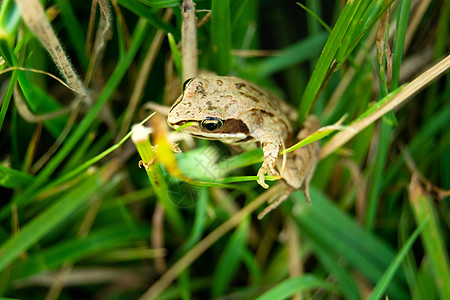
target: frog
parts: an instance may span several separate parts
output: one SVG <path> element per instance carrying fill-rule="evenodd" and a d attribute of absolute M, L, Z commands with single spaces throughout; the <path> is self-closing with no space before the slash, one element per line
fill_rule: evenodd
<path fill-rule="evenodd" d="M 180 130 L 198 138 L 213 140 L 218 140 L 224 143 L 242 147 L 248 144 L 259 144 L 263 150 L 264 158 L 263 162 L 257 173 L 257 183 L 265 189 L 269 187 L 265 180 L 265 174 L 282 178 L 287 186 L 287 194 L 304 186 L 306 190 L 305 194 L 309 202 L 309 192 L 308 188 L 318 157 L 318 141 L 287 154 L 284 169 L 278 157 L 282 148 L 290 145 L 297 140 L 304 138 L 319 128 L 320 124 L 315 116 L 310 116 L 306 121 L 303 128 L 295 138 L 294 125 L 296 121 L 295 110 L 288 104 L 267 90 L 241 78 L 229 76 L 207 75 L 201 75 L 184 81 L 182 93 L 174 103 L 168 113 L 167 122 L 169 126 L 176 129 L 187 123 L 191 123 Z M 288 196 L 283 196 L 269 205 L 273 208 L 280 204 Z"/>

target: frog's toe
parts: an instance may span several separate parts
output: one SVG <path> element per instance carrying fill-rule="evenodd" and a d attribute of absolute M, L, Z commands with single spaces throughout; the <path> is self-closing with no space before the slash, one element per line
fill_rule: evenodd
<path fill-rule="evenodd" d="M 267 183 L 266 185 L 264 178 L 264 174 L 261 174 L 259 177 L 258 181 L 257 179 L 258 184 L 262 186 L 263 188 L 268 189 L 269 187 Z"/>
<path fill-rule="evenodd" d="M 273 167 L 271 167 L 270 170 L 272 176 L 278 176 L 276 177 L 280 176 L 279 172 Z"/>
<path fill-rule="evenodd" d="M 265 183 L 265 179 L 264 177 L 266 172 L 267 172 L 262 166 L 258 172 L 259 179 L 257 180 L 258 184 L 262 186 L 263 188 L 267 189 L 270 187 Z"/>

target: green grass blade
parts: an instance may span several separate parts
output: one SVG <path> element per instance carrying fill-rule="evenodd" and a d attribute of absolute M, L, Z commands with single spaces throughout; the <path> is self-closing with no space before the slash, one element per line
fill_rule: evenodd
<path fill-rule="evenodd" d="M 92 124 L 105 103 L 109 100 L 112 95 L 125 74 L 129 65 L 132 61 L 147 33 L 148 24 L 144 21 L 141 20 L 135 31 L 132 44 L 129 51 L 123 61 L 119 62 L 117 66 L 99 97 L 88 113 L 81 122 L 70 137 L 65 142 L 61 149 L 35 178 L 35 179 L 26 190 L 11 201 L 0 211 L 0 220 L 5 218 L 9 214 L 11 205 L 16 204 L 19 206 L 31 202 L 37 191 L 46 181 L 78 143 Z"/>
<path fill-rule="evenodd" d="M 361 20 L 370 3 L 376 2 L 374 1 L 363 1 L 360 5 L 353 16 L 351 22 L 343 39 L 340 47 L 336 55 L 336 62 L 340 63 L 344 62 L 348 57 L 353 49 L 354 46 L 356 46 L 363 35 L 355 35 L 361 28 Z M 351 45 L 354 45 L 353 48 Z"/>
<path fill-rule="evenodd" d="M 409 17 L 410 8 L 411 4 L 411 0 L 402 0 L 400 4 L 400 11 L 397 20 L 397 25 L 395 34 L 394 39 L 392 53 L 393 51 L 392 65 L 392 69 L 391 90 L 397 88 L 399 84 L 400 71 L 401 65 L 403 58 L 404 46 Z"/>
<path fill-rule="evenodd" d="M 27 173 L 10 168 L 0 165 L 0 186 L 13 189 L 23 187 L 33 180 L 33 177 Z"/>
<path fill-rule="evenodd" d="M 87 237 L 77 237 L 63 241 L 47 249 L 45 249 L 31 255 L 27 260 L 23 261 L 23 265 L 17 267 L 25 272 L 19 274 L 19 279 L 43 272 L 47 272 L 59 268 L 67 261 L 76 262 L 80 260 L 97 255 L 103 260 L 102 253 L 111 249 L 131 245 L 133 241 L 145 238 L 149 228 L 139 228 L 139 230 L 132 231 L 128 228 L 121 225 L 107 227 L 91 232 Z"/>
<path fill-rule="evenodd" d="M 302 276 L 291 278 L 284 281 L 269 290 L 262 295 L 257 298 L 257 300 L 267 300 L 282 299 L 286 299 L 290 297 L 299 292 L 308 290 L 321 288 L 329 291 L 333 291 L 334 289 L 332 286 L 321 279 L 315 276 L 311 275 L 302 275 Z"/>
<path fill-rule="evenodd" d="M 211 36 L 212 56 L 213 68 L 217 73 L 219 75 L 227 75 L 230 73 L 231 65 L 231 34 L 230 11 L 230 0 L 212 0 L 211 8 L 212 12 L 211 19 Z"/>
<path fill-rule="evenodd" d="M 225 292 L 227 287 L 231 281 L 233 276 L 236 274 L 239 263 L 242 259 L 243 252 L 245 248 L 247 233 L 249 225 L 249 219 L 244 219 L 236 230 L 232 235 L 226 244 L 222 254 L 219 259 L 216 269 L 215 273 L 213 274 L 212 293 L 212 297 L 215 298 L 221 295 Z"/>
<path fill-rule="evenodd" d="M 188 239 L 183 247 L 183 252 L 187 251 L 191 248 L 200 240 L 203 233 L 206 227 L 206 223 L 208 196 L 208 190 L 205 188 L 201 188 L 200 193 L 198 197 L 198 200 L 195 205 L 195 216 L 191 232 Z"/>
<path fill-rule="evenodd" d="M 352 2 L 347 2 L 337 22 L 332 31 L 318 60 L 317 65 L 308 83 L 300 103 L 299 112 L 299 120 L 301 124 L 306 118 L 311 108 L 314 101 L 315 100 L 328 72 L 332 62 L 339 48 L 339 46 L 351 22 L 353 16 L 358 8 L 361 1 L 350 1 Z"/>
<path fill-rule="evenodd" d="M 424 145 L 425 145 L 441 130 L 442 126 L 445 126 L 450 118 L 450 106 L 446 106 L 435 114 L 424 124 L 407 146 L 407 150 L 411 155 L 415 155 L 416 153 L 420 152 Z M 402 164 L 404 164 L 404 159 L 402 155 L 398 155 L 393 161 L 394 161 L 388 170 L 385 174 L 383 182 L 383 188 L 389 184 L 395 177 L 399 176 L 400 169 Z"/>
<path fill-rule="evenodd" d="M 360 300 L 359 290 L 357 285 L 354 279 L 343 266 L 330 255 L 327 250 L 321 247 L 317 247 L 313 244 L 314 252 L 321 264 L 325 267 L 332 277 L 336 279 L 340 287 L 341 292 L 345 297 L 345 299 L 352 300 Z"/>
<path fill-rule="evenodd" d="M 180 234 L 184 234 L 186 231 L 186 227 L 178 206 L 176 204 L 169 193 L 168 185 L 164 176 L 163 175 L 160 162 L 156 160 L 156 154 L 149 140 L 148 135 L 142 125 L 138 125 L 140 126 L 133 132 L 132 139 L 143 162 L 148 164 L 145 168 L 149 181 L 157 196 L 158 200 L 164 208 L 165 213 L 170 223 Z"/>
<path fill-rule="evenodd" d="M 179 6 L 181 5 L 181 1 L 177 0 L 141 0 L 139 1 L 149 6 L 157 8 L 162 8 Z"/>
<path fill-rule="evenodd" d="M 18 23 L 20 19 L 20 13 L 14 1 L 10 0 L 5 0 L 2 4 L 0 8 L 0 53 L 3 59 L 10 62 L 15 58 L 11 56 L 14 54 L 10 49 L 12 49 L 14 42 L 14 37 L 17 30 Z M 0 129 L 1 129 L 10 103 L 13 90 L 16 84 L 18 75 L 18 71 L 14 69 L 8 89 L 3 99 L 0 114 Z"/>
<path fill-rule="evenodd" d="M 397 271 L 406 255 L 419 235 L 423 230 L 428 223 L 429 219 L 424 219 L 420 225 L 413 233 L 396 256 L 392 262 L 389 267 L 380 279 L 372 291 L 370 295 L 367 299 L 370 300 L 374 300 L 381 299 L 387 287 Z"/>
<path fill-rule="evenodd" d="M 426 195 L 419 182 L 416 174 L 414 174 L 409 188 L 410 200 L 415 219 L 417 224 L 423 224 L 429 217 L 429 220 L 421 234 L 421 239 L 425 249 L 426 256 L 429 258 L 431 271 L 440 299 L 450 299 L 450 269 L 448 253 L 444 241 L 444 237 L 441 231 L 438 220 L 438 216 L 432 203 L 432 199 Z"/>
<path fill-rule="evenodd" d="M 311 186 L 311 194 L 312 206 L 306 206 L 302 196 L 300 201 L 299 193 L 295 193 L 290 197 L 296 199 L 296 207 L 287 210 L 293 213 L 293 218 L 299 225 L 299 229 L 310 242 L 314 244 L 314 247 L 320 247 L 332 257 L 345 259 L 351 267 L 359 271 L 369 280 L 376 283 L 395 257 L 394 251 L 385 243 L 381 241 L 371 233 L 363 229 L 352 219 L 345 213 L 340 210 L 328 199 Z M 388 293 L 394 297 L 398 298 L 402 298 L 406 297 L 405 293 L 402 288 L 405 280 L 403 275 L 400 271 L 389 284 Z M 292 205 L 289 201 L 284 206 Z"/>
<path fill-rule="evenodd" d="M 245 70 L 245 73 L 257 74 L 258 78 L 264 78 L 269 76 L 288 67 L 308 60 L 316 56 L 321 50 L 329 34 L 325 32 L 320 32 L 312 36 L 302 40 L 295 44 L 287 47 L 280 51 L 278 55 L 260 60 Z"/>
<path fill-rule="evenodd" d="M 373 173 L 372 184 L 369 193 L 367 214 L 366 217 L 366 226 L 369 228 L 373 228 L 379 205 L 379 197 L 382 192 L 381 188 L 382 184 L 383 174 L 387 158 L 389 147 L 391 143 L 390 139 L 393 128 L 388 119 L 392 118 L 396 119 L 392 112 L 391 116 L 387 115 L 383 116 L 381 126 L 378 146 Z M 391 89 L 395 89 L 398 87 L 401 61 L 403 57 L 403 50 L 409 16 L 410 0 L 405 0 L 401 2 L 393 49 L 393 59 L 392 74 Z M 379 72 L 380 93 L 381 97 L 385 96 L 387 92 L 387 85 L 383 70 L 385 69 L 384 66 L 379 66 L 380 74 Z M 385 63 L 388 58 L 384 57 L 385 52 L 383 47 L 383 51 L 382 55 Z"/>
<path fill-rule="evenodd" d="M 0 253 L 2 253 L 2 258 L 0 261 L 0 271 L 2 271 L 19 256 L 22 252 L 26 250 L 55 228 L 83 204 L 93 196 L 104 183 L 101 177 L 102 173 L 97 173 L 87 179 L 75 188 L 63 196 L 56 202 L 38 216 L 25 225 L 18 234 L 14 235 L 0 246 Z"/>
<path fill-rule="evenodd" d="M 164 30 L 165 32 L 173 34 L 176 40 L 180 40 L 180 35 L 179 31 L 175 30 L 172 26 L 164 22 L 156 15 L 155 10 L 151 9 L 145 5 L 138 1 L 134 0 L 118 0 L 117 2 L 137 15 L 141 17 L 146 19 L 149 23 L 157 28 Z"/>
<path fill-rule="evenodd" d="M 18 26 L 20 19 L 20 12 L 17 6 L 13 0 L 5 0 L 1 2 L 0 13 L 0 38 L 1 40 L 5 39 L 10 47 L 13 45 Z"/>
<path fill-rule="evenodd" d="M 17 83 L 18 71 L 13 71 L 13 75 L 11 77 L 9 85 L 4 98 L 3 101 L 0 112 L 0 130 L 2 129 L 3 125 L 10 102 L 12 98 L 13 91 L 16 84 Z"/>
<path fill-rule="evenodd" d="M 392 127 L 386 119 L 386 116 L 383 116 L 381 123 L 380 130 L 379 139 L 377 152 L 371 179 L 371 184 L 367 201 L 367 207 L 365 220 L 365 224 L 368 229 L 372 230 L 375 225 L 375 221 L 379 206 L 380 202 L 380 195 L 382 191 L 381 186 L 382 186 L 381 182 L 383 178 L 383 172 L 386 164 L 387 156 L 390 144 L 390 136 L 392 131 Z"/>
<path fill-rule="evenodd" d="M 181 54 L 179 50 L 176 42 L 172 34 L 170 33 L 168 33 L 168 37 L 169 45 L 171 50 L 174 63 L 175 67 L 177 71 L 178 76 L 181 78 L 182 70 L 182 61 Z"/>
<path fill-rule="evenodd" d="M 61 184 L 73 178 L 99 161 L 120 147 L 124 143 L 128 140 L 131 135 L 132 135 L 133 131 L 131 131 L 126 135 L 117 143 L 105 150 L 100 153 L 94 157 L 88 160 L 72 170 L 67 172 L 62 176 L 55 180 L 48 186 L 44 189 L 49 189 L 56 186 Z M 149 120 L 154 114 L 154 113 L 145 118 L 140 124 L 141 125 Z"/>
<path fill-rule="evenodd" d="M 44 114 L 49 112 L 56 111 L 62 107 L 55 99 L 39 87 L 39 85 L 34 85 L 22 70 L 15 70 L 13 73 L 13 80 L 15 77 L 14 73 L 17 73 L 18 83 L 24 95 L 24 99 L 27 105 L 34 114 Z M 0 39 L 0 53 L 10 67 L 21 67 L 17 62 L 24 58 L 21 56 L 26 54 L 22 51 L 19 55 L 19 60 L 15 55 L 13 50 L 8 43 L 6 39 Z M 58 136 L 65 124 L 65 117 L 58 118 L 44 121 L 45 126 L 54 136 Z"/>
<path fill-rule="evenodd" d="M 331 33 L 332 29 L 316 14 L 306 6 L 298 2 L 297 1 L 297 5 L 298 5 L 303 9 L 315 20 L 322 25 L 324 29 L 330 33 Z M 316 33 L 318 32 L 318 28 L 313 25 L 314 24 L 318 24 L 315 22 L 313 22 L 309 20 L 308 25 L 314 28 Z M 317 2 L 312 2 L 309 4 L 316 5 Z"/>

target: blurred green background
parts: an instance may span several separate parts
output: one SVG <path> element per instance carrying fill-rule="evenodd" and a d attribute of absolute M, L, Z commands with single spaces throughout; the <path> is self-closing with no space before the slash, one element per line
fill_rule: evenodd
<path fill-rule="evenodd" d="M 148 116 L 142 105 L 149 101 L 170 106 L 181 91 L 181 63 L 177 45 L 181 39 L 181 0 L 118 0 L 96 3 L 69 0 L 41 1 L 50 23 L 94 103 L 77 102 L 80 96 L 38 69 L 65 80 L 41 42 L 23 21 L 15 0 L 0 1 L 1 104 L 0 115 L 0 296 L 14 299 L 216 299 L 381 299 L 450 299 L 449 243 L 450 135 L 450 77 L 447 73 L 400 107 L 372 124 L 319 163 L 312 182 L 312 205 L 308 207 L 301 192 L 296 192 L 276 210 L 259 222 L 254 212 L 242 209 L 265 191 L 253 179 L 235 177 L 256 175 L 261 153 L 239 154 L 219 143 L 196 140 L 195 148 L 181 141 L 183 153 L 175 155 L 186 178 L 196 178 L 207 169 L 216 171 L 202 180 L 208 183 L 195 185 L 173 177 L 166 167 L 157 162 L 148 173 L 138 167 L 140 157 L 130 139 L 122 140 L 134 124 Z M 298 128 L 309 111 L 317 115 L 323 125 L 331 125 L 346 115 L 344 126 L 360 118 L 391 97 L 391 93 L 449 54 L 450 1 L 307 1 L 227 0 L 197 1 L 199 70 L 242 77 L 267 88 L 291 104 L 300 113 Z M 330 141 L 329 136 L 320 142 L 324 145 Z M 104 38 L 106 48 L 97 45 Z"/>

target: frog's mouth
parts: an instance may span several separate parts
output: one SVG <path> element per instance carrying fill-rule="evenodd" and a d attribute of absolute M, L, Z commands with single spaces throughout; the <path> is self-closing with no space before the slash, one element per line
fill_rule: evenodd
<path fill-rule="evenodd" d="M 220 140 L 233 139 L 242 140 L 247 138 L 247 135 L 243 133 L 212 133 L 203 132 L 199 133 L 189 133 L 193 136 L 198 138 L 214 140 Z"/>
<path fill-rule="evenodd" d="M 233 140 L 233 142 L 244 140 L 246 141 L 250 139 L 249 130 L 245 123 L 243 121 L 235 119 L 228 119 L 224 121 L 222 128 L 212 131 L 202 127 L 200 122 L 196 120 L 188 121 L 181 121 L 170 126 L 176 129 L 185 124 L 191 122 L 193 126 L 189 126 L 182 130 L 183 131 L 187 132 L 193 136 L 198 138 L 214 140 Z"/>

